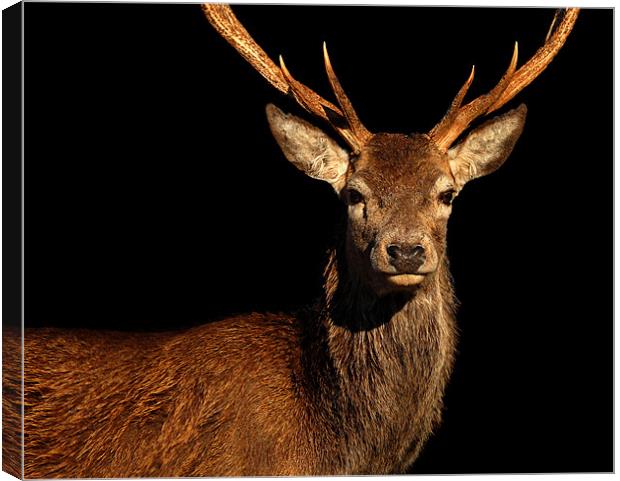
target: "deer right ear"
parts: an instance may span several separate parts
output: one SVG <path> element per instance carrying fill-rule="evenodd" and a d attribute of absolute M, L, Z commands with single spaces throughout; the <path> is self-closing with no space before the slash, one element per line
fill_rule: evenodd
<path fill-rule="evenodd" d="M 320 129 L 302 119 L 291 114 L 285 113 L 272 104 L 268 104 L 266 108 L 267 117 L 270 125 L 271 131 L 287 159 L 300 170 L 310 177 L 329 182 L 338 193 L 344 187 L 346 180 L 346 175 L 349 165 L 349 153 L 338 145 L 333 139 Z"/>
<path fill-rule="evenodd" d="M 458 189 L 462 188 L 465 183 L 475 178 L 491 173 L 501 166 L 510 154 L 523 130 L 527 111 L 524 104 L 517 108 L 490 120 L 471 132 L 464 141 L 452 148 L 448 152 L 450 167 L 457 183 Z"/>

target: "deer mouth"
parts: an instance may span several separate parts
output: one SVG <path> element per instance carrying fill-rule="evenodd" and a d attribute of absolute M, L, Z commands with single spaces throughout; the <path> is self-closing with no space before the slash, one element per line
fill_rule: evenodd
<path fill-rule="evenodd" d="M 402 287 L 410 287 L 415 286 L 421 283 L 426 277 L 426 273 L 420 273 L 412 274 L 406 273 L 404 274 L 387 274 L 386 277 L 387 281 L 391 284 Z"/>

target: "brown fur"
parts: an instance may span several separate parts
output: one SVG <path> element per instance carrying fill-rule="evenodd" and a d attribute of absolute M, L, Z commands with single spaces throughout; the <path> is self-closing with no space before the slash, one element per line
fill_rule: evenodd
<path fill-rule="evenodd" d="M 4 326 L 2 334 L 2 361 L 3 365 L 2 378 L 2 445 L 3 449 L 2 464 L 2 470 L 16 477 L 22 478 L 22 380 L 21 371 L 22 357 L 21 340 L 22 336 L 19 328 Z"/>
<path fill-rule="evenodd" d="M 296 318 L 284 315 L 252 315 L 212 323 L 177 334 L 139 334 L 43 329 L 26 331 L 26 477 L 90 477 L 331 474 L 400 472 L 407 468 L 407 458 L 413 458 L 439 418 L 440 399 L 452 359 L 453 329 L 449 309 L 438 323 L 435 305 L 442 302 L 440 278 L 417 302 L 369 305 L 381 317 L 393 316 L 375 328 L 349 329 L 350 320 L 329 317 L 327 308 L 317 320 L 311 320 L 311 310 Z M 336 266 L 330 263 L 328 289 L 337 295 L 339 280 Z M 446 277 L 443 288 L 450 292 Z M 374 304 L 368 298 L 360 302 Z M 354 320 L 358 326 L 366 320 Z"/>
<path fill-rule="evenodd" d="M 272 111 L 270 117 L 273 131 L 287 157 L 292 151 L 288 140 L 303 127 L 304 143 L 294 142 L 296 166 L 328 179 L 345 200 L 352 186 L 365 190 L 363 204 L 349 205 L 339 244 L 331 251 L 325 273 L 324 292 L 316 305 L 293 314 L 252 314 L 225 319 L 181 332 L 140 334 L 81 330 L 33 329 L 25 331 L 25 476 L 31 478 L 56 477 L 96 477 L 343 474 L 373 474 L 403 472 L 412 463 L 440 418 L 443 392 L 451 369 L 455 344 L 454 301 L 445 251 L 446 229 L 450 208 L 437 200 L 443 188 L 457 187 L 451 165 L 459 159 L 437 150 L 426 135 L 376 134 L 357 158 L 343 156 L 336 143 L 326 143 L 324 133 L 297 118 Z M 391 282 L 384 250 L 386 243 L 409 240 L 423 243 L 428 253 L 420 280 L 410 285 Z M 485 143 L 485 164 L 477 166 L 479 175 L 486 173 L 484 165 L 498 166 L 508 155 L 524 122 L 524 111 L 514 111 L 483 127 L 492 141 L 472 143 L 479 149 Z M 20 372 L 5 369 L 5 386 L 18 386 Z M 471 163 L 474 158 L 464 145 L 459 153 Z M 5 451 L 5 455 L 20 457 L 16 451 Z M 474 133 L 486 140 L 484 129 Z M 17 344 L 4 347 L 19 352 Z M 333 172 L 347 172 L 334 179 Z"/>

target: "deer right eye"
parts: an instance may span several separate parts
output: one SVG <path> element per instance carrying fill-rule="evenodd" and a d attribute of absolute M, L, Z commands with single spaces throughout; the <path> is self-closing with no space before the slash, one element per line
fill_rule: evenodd
<path fill-rule="evenodd" d="M 347 192 L 347 200 L 350 205 L 353 205 L 358 204 L 364 202 L 364 198 L 362 194 L 358 191 L 354 189 L 348 189 Z"/>
<path fill-rule="evenodd" d="M 455 190 L 451 189 L 440 194 L 439 197 L 440 202 L 447 206 L 451 205 L 456 193 Z"/>

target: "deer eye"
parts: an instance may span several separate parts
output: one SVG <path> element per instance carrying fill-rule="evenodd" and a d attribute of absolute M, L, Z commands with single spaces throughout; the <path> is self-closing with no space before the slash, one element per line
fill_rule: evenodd
<path fill-rule="evenodd" d="M 358 204 L 364 202 L 364 198 L 362 194 L 358 191 L 350 188 L 351 189 L 347 189 L 347 201 L 349 205 L 353 205 Z"/>
<path fill-rule="evenodd" d="M 457 192 L 453 189 L 451 189 L 441 193 L 439 196 L 439 201 L 445 205 L 450 206 Z"/>

